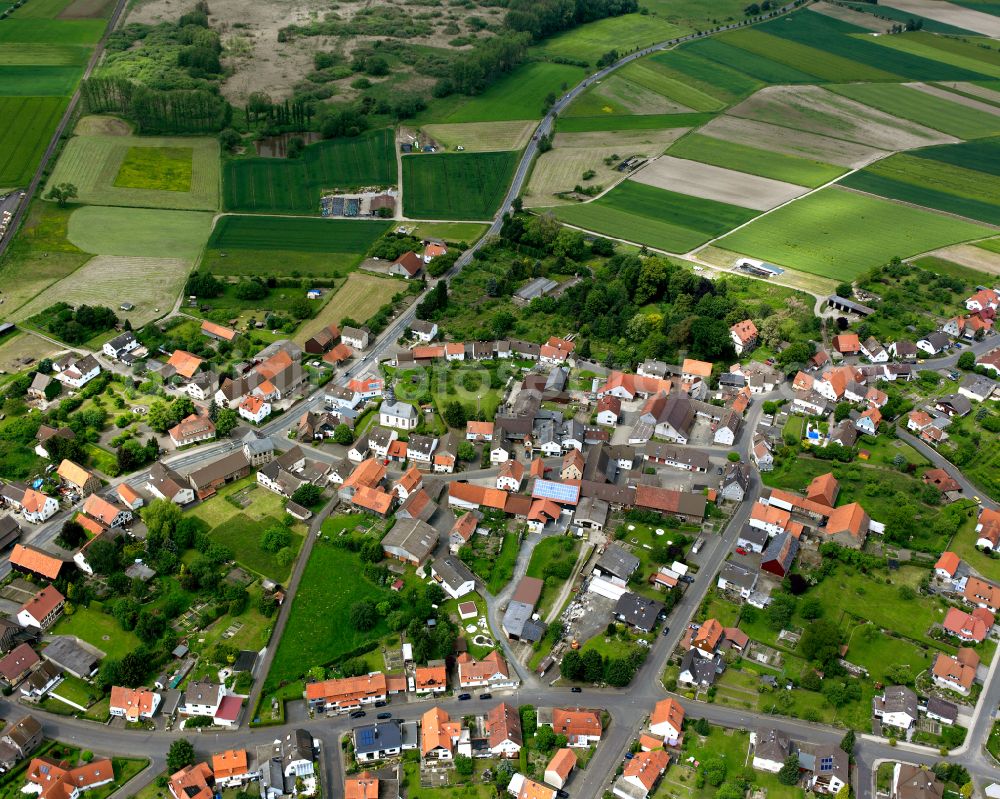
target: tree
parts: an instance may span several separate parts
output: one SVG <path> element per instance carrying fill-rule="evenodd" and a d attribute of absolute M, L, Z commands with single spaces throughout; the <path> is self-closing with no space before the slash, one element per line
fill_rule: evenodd
<path fill-rule="evenodd" d="M 170 538 L 182 516 L 180 508 L 171 501 L 163 499 L 155 499 L 141 510 L 141 517 L 147 528 L 148 534 L 159 537 Z"/>
<path fill-rule="evenodd" d="M 319 503 L 322 499 L 322 489 L 315 485 L 310 483 L 305 483 L 293 492 L 291 499 L 294 502 L 305 507 L 311 507 Z"/>
<path fill-rule="evenodd" d="M 220 146 L 225 150 L 232 151 L 241 143 L 242 139 L 238 132 L 231 128 L 226 128 L 220 132 L 219 137 Z"/>
<path fill-rule="evenodd" d="M 377 611 L 374 603 L 367 599 L 356 602 L 351 605 L 349 612 L 349 619 L 352 627 L 356 630 L 363 632 L 373 629 L 378 621 Z"/>
<path fill-rule="evenodd" d="M 354 436 L 353 432 L 349 426 L 343 423 L 341 423 L 335 428 L 333 438 L 336 444 L 345 446 L 350 444 L 353 442 Z"/>
<path fill-rule="evenodd" d="M 546 754 L 552 751 L 555 746 L 556 740 L 556 735 L 551 727 L 547 726 L 540 726 L 535 733 L 535 746 L 537 750 Z"/>
<path fill-rule="evenodd" d="M 843 737 L 840 743 L 840 748 L 850 755 L 853 753 L 856 741 L 856 736 L 854 730 L 849 730 Z"/>
<path fill-rule="evenodd" d="M 584 678 L 587 682 L 596 683 L 602 681 L 604 674 L 604 660 L 602 655 L 595 650 L 591 649 L 583 653 Z"/>
<path fill-rule="evenodd" d="M 832 621 L 825 619 L 819 619 L 806 627 L 799 644 L 799 652 L 808 659 L 824 664 L 828 663 L 839 655 L 839 650 L 842 639 L 842 633 L 839 627 Z"/>
<path fill-rule="evenodd" d="M 64 548 L 68 550 L 74 550 L 82 544 L 86 539 L 86 532 L 82 526 L 76 520 L 68 520 L 63 525 L 57 539 L 57 543 Z"/>
<path fill-rule="evenodd" d="M 239 418 L 237 410 L 223 407 L 218 409 L 215 421 L 217 438 L 222 438 L 226 437 L 239 425 Z"/>
<path fill-rule="evenodd" d="M 778 779 L 782 784 L 791 786 L 797 784 L 799 777 L 799 761 L 797 753 L 787 757 L 778 773 Z"/>
<path fill-rule="evenodd" d="M 975 367 L 975 355 L 972 351 L 966 350 L 959 357 L 957 364 L 959 369 L 966 370 L 973 370 Z"/>
<path fill-rule="evenodd" d="M 808 620 L 812 620 L 820 618 L 824 612 L 824 607 L 822 602 L 817 596 L 808 596 L 801 600 L 798 607 L 800 616 Z"/>
<path fill-rule="evenodd" d="M 55 200 L 61 208 L 66 206 L 69 201 L 78 197 L 78 189 L 73 183 L 63 182 L 52 187 L 46 196 L 46 199 Z"/>
<path fill-rule="evenodd" d="M 467 415 L 464 406 L 456 400 L 452 400 L 446 404 L 443 410 L 443 417 L 449 428 L 456 429 L 464 427 L 467 421 Z"/>
<path fill-rule="evenodd" d="M 276 525 L 269 528 L 262 534 L 260 541 L 260 548 L 265 552 L 273 554 L 290 545 L 292 540 L 292 533 L 285 527 Z"/>
<path fill-rule="evenodd" d="M 772 595 L 772 600 L 765 611 L 765 615 L 771 628 L 775 630 L 780 630 L 786 627 L 790 622 L 794 613 L 796 605 L 796 601 L 794 597 L 789 594 L 779 592 Z"/>
<path fill-rule="evenodd" d="M 454 762 L 455 770 L 458 775 L 464 777 L 470 777 L 473 773 L 474 767 L 474 763 L 471 757 L 464 755 L 456 755 Z"/>
<path fill-rule="evenodd" d="M 192 743 L 186 739 L 177 739 L 171 743 L 168 751 L 167 760 L 167 767 L 170 772 L 175 772 L 182 769 L 187 766 L 194 764 L 195 756 L 194 748 Z"/>
<path fill-rule="evenodd" d="M 295 319 L 304 319 L 309 318 L 312 314 L 312 307 L 307 299 L 303 297 L 298 297 L 289 305 L 289 311 Z"/>
<path fill-rule="evenodd" d="M 835 421 L 839 422 L 849 417 L 853 406 L 847 402 L 841 402 L 836 405 L 835 410 Z"/>
<path fill-rule="evenodd" d="M 853 285 L 849 282 L 843 282 L 838 284 L 835 290 L 836 295 L 843 298 L 850 299 L 853 297 Z"/>
<path fill-rule="evenodd" d="M 110 575 L 120 568 L 120 552 L 113 542 L 102 539 L 94 542 L 88 547 L 87 560 L 95 573 L 103 575 Z"/>
<path fill-rule="evenodd" d="M 706 783 L 714 787 L 721 785 L 726 780 L 727 768 L 726 761 L 720 757 L 712 757 L 706 759 L 702 765 L 702 772 Z"/>
<path fill-rule="evenodd" d="M 581 653 L 576 650 L 569 650 L 564 655 L 560 665 L 560 671 L 563 677 L 572 681 L 579 681 L 584 678 L 585 670 Z"/>
<path fill-rule="evenodd" d="M 458 459 L 462 461 L 469 462 L 475 459 L 476 455 L 474 444 L 466 440 L 459 443 L 456 454 Z"/>

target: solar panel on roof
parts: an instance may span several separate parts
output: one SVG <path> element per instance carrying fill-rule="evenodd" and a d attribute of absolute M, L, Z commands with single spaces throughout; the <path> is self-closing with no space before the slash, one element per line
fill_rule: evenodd
<path fill-rule="evenodd" d="M 537 498 L 544 498 L 551 499 L 558 502 L 574 502 L 578 499 L 580 490 L 579 486 L 544 480 L 537 480 L 534 486 L 533 496 Z"/>

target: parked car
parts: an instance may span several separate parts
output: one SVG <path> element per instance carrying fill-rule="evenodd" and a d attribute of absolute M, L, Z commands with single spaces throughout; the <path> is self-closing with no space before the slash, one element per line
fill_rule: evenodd
<path fill-rule="evenodd" d="M 388 712 L 378 713 L 377 718 L 381 720 L 384 719 L 388 719 L 392 717 L 392 713 L 390 712 Z"/>
<path fill-rule="evenodd" d="M 743 555 L 747 555 L 747 550 L 743 547 L 737 547 L 735 551 L 738 554 Z"/>
<path fill-rule="evenodd" d="M 375 708 L 384 707 L 388 705 L 387 701 L 383 700 L 377 700 L 374 704 Z"/>
<path fill-rule="evenodd" d="M 571 689 L 572 694 L 573 693 L 581 693 L 583 689 L 577 686 L 573 686 Z"/>
<path fill-rule="evenodd" d="M 479 699 L 482 700 L 488 700 L 492 699 L 492 694 L 488 692 L 479 695 Z"/>
<path fill-rule="evenodd" d="M 669 634 L 670 630 L 669 626 L 664 626 L 663 630 L 662 631 L 662 635 L 665 636 Z"/>
<path fill-rule="evenodd" d="M 458 696 L 458 700 L 462 701 L 471 699 L 471 694 L 467 693 L 463 693 Z"/>
<path fill-rule="evenodd" d="M 350 713 L 350 718 L 361 718 L 366 716 L 366 712 L 363 710 L 357 710 Z"/>

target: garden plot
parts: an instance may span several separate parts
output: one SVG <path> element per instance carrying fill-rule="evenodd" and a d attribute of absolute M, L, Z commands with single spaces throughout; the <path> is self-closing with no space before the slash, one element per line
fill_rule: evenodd
<path fill-rule="evenodd" d="M 930 254 L 980 272 L 996 275 L 1000 275 L 1000 253 L 995 253 L 977 246 L 966 244 L 962 244 L 942 249 Z"/>
<path fill-rule="evenodd" d="M 853 168 L 858 168 L 888 154 L 885 150 L 856 143 L 786 128 L 762 122 L 723 115 L 712 120 L 699 130 L 699 134 L 786 154 Z"/>
<path fill-rule="evenodd" d="M 796 185 L 710 165 L 669 156 L 662 156 L 635 174 L 629 179 L 651 186 L 693 196 L 762 211 L 768 210 L 804 194 L 808 189 Z"/>
<path fill-rule="evenodd" d="M 520 150 L 527 144 L 536 125 L 537 121 L 524 121 L 436 124 L 423 126 L 422 130 L 441 145 L 450 148 L 462 147 L 466 152 L 474 152 Z"/>
<path fill-rule="evenodd" d="M 846 22 L 867 30 L 879 33 L 886 33 L 897 23 L 891 20 L 877 19 L 874 15 L 865 13 L 846 7 L 836 5 L 822 1 L 810 6 L 811 10 L 826 16 Z"/>
<path fill-rule="evenodd" d="M 730 110 L 733 116 L 752 119 L 793 129 L 856 142 L 885 150 L 902 150 L 943 143 L 956 143 L 958 139 L 912 122 L 895 117 L 815 86 L 771 87 L 763 89 Z"/>
<path fill-rule="evenodd" d="M 78 201 L 85 204 L 192 210 L 216 210 L 219 204 L 219 147 L 216 139 L 205 137 L 143 137 L 99 134 L 95 135 L 77 135 L 68 142 L 49 181 L 49 187 L 64 182 L 74 183 L 78 190 Z M 188 180 L 178 179 L 177 166 L 184 163 L 183 174 Z"/>
<path fill-rule="evenodd" d="M 938 98 L 989 114 L 1000 117 L 1000 107 L 951 92 L 941 88 L 923 83 L 907 84 L 907 86 Z M 991 93 L 1000 97 L 995 91 Z"/>
<path fill-rule="evenodd" d="M 614 156 L 621 158 L 637 155 L 648 157 L 656 156 L 689 129 L 680 128 L 655 131 L 628 131 L 605 133 L 558 134 L 553 149 L 541 155 L 535 163 L 525 195 L 526 204 L 530 207 L 561 204 L 573 201 L 554 196 L 558 193 L 572 191 L 576 185 L 611 187 L 626 176 L 615 168 L 620 161 L 615 161 L 609 166 L 604 159 Z M 583 174 L 589 170 L 595 173 L 591 179 L 583 180 Z"/>
<path fill-rule="evenodd" d="M 885 5 L 946 24 L 983 34 L 995 38 L 1000 37 L 1000 18 L 978 11 L 941 0 L 882 0 Z"/>
<path fill-rule="evenodd" d="M 57 302 L 78 303 L 97 305 L 117 304 L 127 301 L 135 306 L 133 310 L 124 315 L 136 328 L 162 316 L 173 307 L 191 267 L 191 262 L 183 259 L 109 256 L 96 256 L 67 277 L 50 286 L 31 301 L 20 307 L 11 318 L 15 321 L 29 318 Z"/>

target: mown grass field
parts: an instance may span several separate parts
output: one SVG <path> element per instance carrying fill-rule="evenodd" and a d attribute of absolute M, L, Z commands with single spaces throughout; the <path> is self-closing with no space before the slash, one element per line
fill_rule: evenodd
<path fill-rule="evenodd" d="M 451 149 L 461 146 L 467 152 L 520 150 L 527 144 L 537 123 L 533 120 L 511 120 L 513 121 L 423 125 L 422 130 L 442 146 Z"/>
<path fill-rule="evenodd" d="M 819 76 L 811 71 L 795 68 L 748 49 L 729 43 L 722 37 L 712 37 L 687 44 L 678 52 L 689 56 L 689 65 L 685 71 L 689 74 L 697 69 L 706 74 L 712 83 L 730 91 L 742 90 L 744 82 L 750 78 L 762 84 L 805 84 L 817 82 Z M 664 54 L 660 57 L 665 63 L 670 64 L 669 54 Z"/>
<path fill-rule="evenodd" d="M 359 321 L 367 320 L 395 295 L 406 287 L 400 281 L 363 272 L 352 272 L 316 316 L 301 327 L 295 338 L 298 343 L 302 344 L 319 330 L 331 324 L 340 324 L 341 320 L 349 317 Z"/>
<path fill-rule="evenodd" d="M 116 187 L 184 192 L 191 191 L 193 151 L 188 147 L 160 147 L 130 146 L 127 151 L 114 181 Z"/>
<path fill-rule="evenodd" d="M 12 97 L 0 96 L 0 119 L 4 119 L 4 135 L 0 139 L 0 189 L 27 185 L 67 104 L 66 97 Z M 5 20 L 4 25 L 11 21 Z"/>
<path fill-rule="evenodd" d="M 7 65 L 0 63 L 0 86 L 7 96 L 59 97 L 71 94 L 81 73 L 80 67 L 73 66 Z"/>
<path fill-rule="evenodd" d="M 105 255 L 193 259 L 197 258 L 209 237 L 213 215 L 204 212 L 93 206 L 85 206 L 75 210 L 70 217 L 68 227 L 68 240 L 86 252 Z"/>
<path fill-rule="evenodd" d="M 496 82 L 481 94 L 470 99 L 454 98 L 455 108 L 445 115 L 436 114 L 436 121 L 452 123 L 518 120 L 529 118 L 540 119 L 543 115 L 543 102 L 548 92 L 561 93 L 563 85 L 574 86 L 581 80 L 585 73 L 581 67 L 543 62 L 533 62 L 519 67 L 507 76 Z"/>
<path fill-rule="evenodd" d="M 261 212 L 318 214 L 320 196 L 326 190 L 338 189 L 347 190 L 371 186 L 388 186 L 397 183 L 395 148 L 391 129 L 369 131 L 355 138 L 323 141 L 305 148 L 299 159 L 289 159 L 254 157 L 230 160 L 223 166 L 223 200 L 226 210 Z"/>
<path fill-rule="evenodd" d="M 437 223 L 429 222 L 417 224 L 413 230 L 413 235 L 425 238 L 436 238 L 451 242 L 463 242 L 472 243 L 482 236 L 488 228 L 484 224 L 472 223 Z M 401 227 L 411 228 L 410 222 Z"/>
<path fill-rule="evenodd" d="M 110 305 L 116 306 L 122 302 L 131 302 L 136 307 L 128 313 L 118 312 L 120 317 L 127 318 L 135 328 L 164 315 L 171 310 L 191 269 L 192 261 L 184 259 L 112 256 L 103 255 L 93 257 L 77 270 L 45 289 L 10 315 L 13 320 L 26 319 L 61 301 L 73 304 Z"/>
<path fill-rule="evenodd" d="M 594 116 L 606 114 L 613 115 L 635 115 L 688 113 L 694 109 L 673 101 L 660 92 L 642 84 L 629 80 L 623 74 L 616 73 L 606 77 L 599 83 L 586 90 L 566 111 L 566 115 Z"/>
<path fill-rule="evenodd" d="M 72 615 L 63 615 L 51 630 L 53 635 L 74 635 L 103 651 L 108 657 L 119 658 L 136 649 L 141 645 L 135 633 L 123 631 L 114 616 L 102 612 L 102 603 L 94 601 L 87 607 L 78 606 Z"/>
<path fill-rule="evenodd" d="M 517 152 L 489 152 L 481 153 L 408 155 L 403 158 L 404 215 L 412 218 L 485 220 L 491 218 L 505 195 L 518 160 Z"/>
<path fill-rule="evenodd" d="M 12 17 L 16 19 L 53 19 L 59 16 L 73 0 L 34 0 L 23 5 L 13 13 Z"/>
<path fill-rule="evenodd" d="M 815 187 L 835 179 L 846 171 L 844 168 L 819 161 L 766 150 L 695 133 L 691 133 L 672 145 L 667 152 L 671 155 L 808 187 Z"/>
<path fill-rule="evenodd" d="M 388 632 L 384 619 L 370 632 L 357 632 L 347 621 L 351 605 L 363 599 L 381 600 L 387 592 L 360 578 L 362 563 L 356 554 L 319 540 L 314 545 L 297 591 L 288 621 L 266 680 L 266 691 L 276 689 L 281 682 L 299 679 L 313 666 L 326 664 L 370 641 L 374 641 Z"/>
<path fill-rule="evenodd" d="M 560 219 L 603 234 L 622 238 L 677 253 L 683 253 L 753 218 L 758 213 L 748 209 L 668 191 L 632 181 L 625 181 L 595 202 L 557 208 L 554 212 Z"/>
<path fill-rule="evenodd" d="M 240 512 L 210 531 L 209 538 L 226 546 L 233 552 L 236 560 L 246 568 L 262 576 L 271 578 L 280 584 L 286 583 L 294 562 L 283 566 L 278 561 L 275 554 L 266 552 L 260 547 L 260 538 L 264 531 L 272 527 L 280 526 L 280 521 L 276 518 L 254 519 Z M 304 539 L 298 532 L 292 531 L 292 542 L 289 548 L 297 555 Z"/>
<path fill-rule="evenodd" d="M 780 265 L 840 280 L 847 280 L 895 256 L 906 257 L 962 241 L 984 237 L 994 233 L 990 228 L 884 200 L 830 187 L 778 209 L 716 242 L 719 247 Z"/>
<path fill-rule="evenodd" d="M 219 144 L 214 137 L 147 137 L 97 134 L 74 136 L 66 145 L 49 180 L 48 187 L 65 182 L 73 183 L 78 189 L 78 202 L 88 204 L 188 210 L 217 210 L 219 205 Z"/>
<path fill-rule="evenodd" d="M 316 219 L 280 217 L 237 216 L 225 215 L 217 219 L 201 266 L 218 275 L 292 275 L 343 276 L 356 267 L 372 243 L 392 226 L 388 221 Z"/>
<path fill-rule="evenodd" d="M 826 87 L 832 91 L 888 113 L 910 120 L 963 139 L 970 139 L 997 135 L 1000 131 L 1000 115 L 995 115 L 940 98 L 919 90 L 898 84 L 849 84 Z"/>
<path fill-rule="evenodd" d="M 989 174 L 943 162 L 901 153 L 878 162 L 862 171 L 851 174 L 841 181 L 842 185 L 863 191 L 1000 226 L 1000 176 Z"/>
<path fill-rule="evenodd" d="M 629 14 L 621 16 L 606 18 L 580 26 L 547 39 L 532 50 L 539 55 L 545 57 L 560 57 L 593 63 L 603 53 L 613 49 L 623 53 L 675 37 L 687 30 L 654 15 Z"/>

